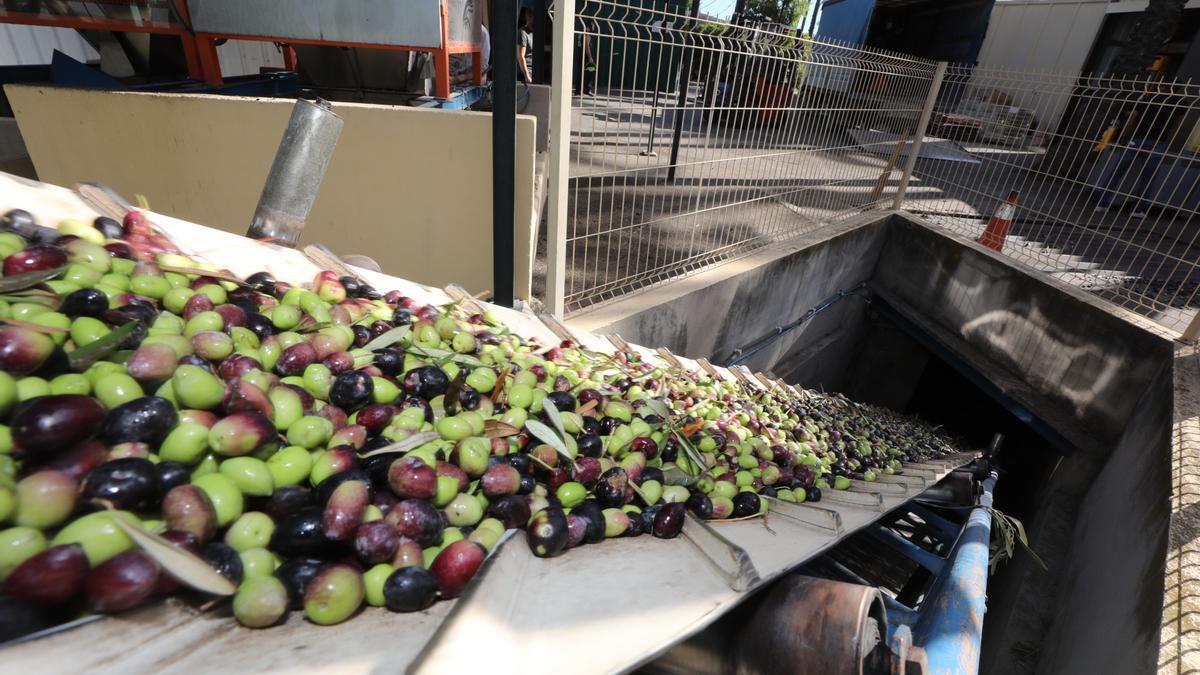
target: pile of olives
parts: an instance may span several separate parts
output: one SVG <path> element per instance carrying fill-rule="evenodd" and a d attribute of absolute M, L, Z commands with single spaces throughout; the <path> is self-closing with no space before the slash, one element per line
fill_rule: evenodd
<path fill-rule="evenodd" d="M 305 289 L 260 272 L 243 280 L 172 251 L 140 213 L 43 227 L 24 211 L 10 211 L 0 221 L 0 606 L 1 641 L 86 612 L 120 612 L 195 584 L 165 570 L 159 555 L 128 532 L 133 525 L 205 563 L 231 583 L 233 615 L 247 627 L 273 626 L 295 609 L 317 624 L 338 624 L 367 604 L 409 613 L 460 595 L 507 529 L 520 529 L 534 555 L 551 558 L 573 547 L 617 537 L 678 535 L 688 514 L 716 521 L 757 516 L 773 501 L 818 501 L 822 492 L 898 470 L 902 461 L 951 453 L 954 444 L 920 422 L 830 396 L 764 390 L 644 361 L 632 350 L 603 355 L 570 343 L 544 345 L 519 337 L 492 316 L 453 303 L 438 307 L 324 271 Z"/>

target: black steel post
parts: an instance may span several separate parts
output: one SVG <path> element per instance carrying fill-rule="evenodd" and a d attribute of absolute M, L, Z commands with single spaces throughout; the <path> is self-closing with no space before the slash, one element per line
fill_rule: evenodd
<path fill-rule="evenodd" d="M 514 302 L 515 210 L 515 132 L 517 60 L 518 3 L 511 1 L 494 2 L 491 19 L 493 50 L 492 169 L 493 245 L 494 303 L 511 308 Z"/>
<path fill-rule="evenodd" d="M 690 88 L 690 79 L 692 63 L 692 50 L 689 45 L 684 44 L 683 49 L 685 50 L 681 64 L 680 85 L 678 100 L 667 179 L 668 184 L 674 184 L 676 176 L 676 168 L 684 121 L 688 92 Z M 693 23 L 699 18 L 700 0 L 692 0 L 690 15 Z M 688 28 L 695 28 L 694 24 Z"/>
<path fill-rule="evenodd" d="M 533 65 L 532 76 L 537 84 L 549 84 L 549 74 L 550 70 L 549 57 L 546 50 L 547 40 L 551 28 L 546 0 L 534 0 L 533 5 L 534 21 L 533 44 Z"/>

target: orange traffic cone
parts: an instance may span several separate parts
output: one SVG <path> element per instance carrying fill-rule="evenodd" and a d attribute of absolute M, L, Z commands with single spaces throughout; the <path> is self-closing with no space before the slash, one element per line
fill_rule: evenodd
<path fill-rule="evenodd" d="M 1013 190 L 1002 203 L 990 219 L 984 232 L 977 242 L 998 252 L 1002 251 L 1005 240 L 1015 215 L 1020 192 Z"/>

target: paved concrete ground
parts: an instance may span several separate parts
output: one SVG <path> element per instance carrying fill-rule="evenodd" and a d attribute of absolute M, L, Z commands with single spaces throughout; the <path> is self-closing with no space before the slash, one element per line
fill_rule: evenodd
<path fill-rule="evenodd" d="M 1011 190 L 1020 190 L 1020 204 L 1004 252 L 1033 267 L 1150 318 L 1180 332 L 1196 314 L 1200 246 L 1197 241 L 1200 228 L 1192 212 L 1152 208 L 1145 219 L 1133 218 L 1129 207 L 1096 211 L 1099 194 L 1077 178 L 1082 169 L 1054 177 L 1040 171 L 1050 160 L 1024 167 L 1005 158 L 1002 150 L 964 144 L 975 155 L 987 158 L 981 165 L 952 165 L 942 162 L 920 161 L 905 208 L 966 236 L 977 237 L 1003 197 Z"/>
<path fill-rule="evenodd" d="M 625 95 L 577 98 L 573 111 L 568 243 L 567 303 L 575 308 L 590 305 L 817 228 L 853 214 L 869 200 L 888 158 L 864 152 L 840 128 L 849 117 L 865 123 L 867 114 L 850 115 L 837 122 L 826 114 L 796 113 L 765 121 L 754 111 L 738 111 L 721 118 L 690 108 L 679 117 L 673 101 L 661 100 L 656 108 L 652 94 Z M 672 164 L 672 137 L 677 120 L 681 128 L 678 154 Z M 545 270 L 541 258 L 534 277 Z M 543 280 L 535 278 L 535 290 L 540 291 Z M 692 107 L 700 94 L 694 86 Z"/>
<path fill-rule="evenodd" d="M 837 113 L 806 109 L 763 120 L 757 111 L 735 111 L 720 118 L 697 109 L 701 91 L 696 86 L 681 119 L 674 97 L 626 92 L 575 99 L 573 110 L 567 277 L 568 306 L 577 309 L 700 269 L 849 216 L 874 200 L 889 204 L 901 171 L 895 170 L 881 193 L 875 191 L 892 146 L 889 142 L 864 151 L 845 131 L 849 128 L 896 128 L 910 122 L 917 110 L 901 100 L 886 114 L 867 105 L 862 113 L 841 105 Z M 1197 229 L 1190 212 L 1160 211 L 1141 221 L 1118 209 L 1096 214 L 1094 192 L 1078 178 L 1084 169 L 1047 171 L 1055 152 L 962 142 L 963 148 L 983 161 L 976 164 L 921 159 L 909 190 L 908 209 L 961 234 L 976 238 L 1001 198 L 1014 188 L 1021 191 L 1021 204 L 1004 252 L 1063 281 L 1088 289 L 1181 332 L 1195 314 Z M 534 281 L 535 293 L 542 293 L 544 269 L 544 231 Z M 673 180 L 670 173 L 672 136 L 678 120 L 681 133 Z"/>

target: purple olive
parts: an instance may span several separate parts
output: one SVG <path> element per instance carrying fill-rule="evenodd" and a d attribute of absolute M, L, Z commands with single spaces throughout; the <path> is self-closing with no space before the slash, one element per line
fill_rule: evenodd
<path fill-rule="evenodd" d="M 110 410 L 104 420 L 102 436 L 112 443 L 138 441 L 157 447 L 171 430 L 177 425 L 179 417 L 174 405 L 166 399 L 154 396 L 147 396 L 130 401 Z"/>
<path fill-rule="evenodd" d="M 2 589 L 5 595 L 42 605 L 56 605 L 67 601 L 81 589 L 89 568 L 88 560 L 80 544 L 65 544 L 45 550 L 27 559 L 13 570 L 5 580 Z"/>
<path fill-rule="evenodd" d="M 535 556 L 545 558 L 557 556 L 566 549 L 569 539 L 569 526 L 565 515 L 561 509 L 555 508 L 546 508 L 534 515 L 527 528 L 527 543 Z"/>
<path fill-rule="evenodd" d="M 121 510 L 148 510 L 157 505 L 162 496 L 161 482 L 155 464 L 147 459 L 131 457 L 105 462 L 89 473 L 83 484 L 82 493 L 84 498 L 108 500 Z"/>
<path fill-rule="evenodd" d="M 274 414 L 274 407 L 266 392 L 250 382 L 239 378 L 227 380 L 225 393 L 222 399 L 222 408 L 228 414 L 239 412 L 251 412 L 270 417 Z"/>
<path fill-rule="evenodd" d="M 229 415 L 215 424 L 210 430 L 209 443 L 214 452 L 227 456 L 238 456 L 252 454 L 267 444 L 276 441 L 277 433 L 275 426 L 271 419 L 258 412 L 238 412 Z"/>
<path fill-rule="evenodd" d="M 18 409 L 12 421 L 11 428 L 15 450 L 22 454 L 45 457 L 65 450 L 94 436 L 105 421 L 106 410 L 100 402 L 89 396 L 74 394 L 63 394 L 36 398 Z"/>
<path fill-rule="evenodd" d="M 56 246 L 32 246 L 7 256 L 3 263 L 3 276 L 11 276 L 31 272 L 52 269 L 66 264 L 68 259 L 66 251 Z"/>
<path fill-rule="evenodd" d="M 406 499 L 395 505 L 385 516 L 385 520 L 393 525 L 401 536 L 414 540 L 423 547 L 435 546 L 441 542 L 443 531 L 447 524 L 445 514 L 428 502 L 416 499 Z"/>
<path fill-rule="evenodd" d="M 531 513 L 528 501 L 523 497 L 515 495 L 506 495 L 491 499 L 487 511 L 487 516 L 499 519 L 506 529 L 524 528 L 529 521 Z"/>
<path fill-rule="evenodd" d="M 671 503 L 663 506 L 654 518 L 651 531 L 655 537 L 667 539 L 674 538 L 681 532 L 686 516 L 686 506 L 681 503 Z"/>
<path fill-rule="evenodd" d="M 308 366 L 318 361 L 316 350 L 309 344 L 304 341 L 293 345 L 284 350 L 277 361 L 275 368 L 280 375 L 287 376 L 301 375 Z"/>
<path fill-rule="evenodd" d="M 384 519 L 361 524 L 355 532 L 354 543 L 355 551 L 360 561 L 367 565 L 373 565 L 392 561 L 397 552 L 400 541 L 400 536 L 395 527 Z"/>
<path fill-rule="evenodd" d="M 132 550 L 120 553 L 93 568 L 84 579 L 83 590 L 88 607 L 93 611 L 101 613 L 112 613 L 132 608 L 150 598 L 155 588 L 160 572 L 158 564 L 148 555 L 140 550 Z"/>
<path fill-rule="evenodd" d="M 435 469 L 417 457 L 404 457 L 393 462 L 388 472 L 388 483 L 394 493 L 404 499 L 432 499 L 437 493 L 437 474 Z"/>
<path fill-rule="evenodd" d="M 347 480 L 340 483 L 333 491 L 326 504 L 322 522 L 323 530 L 326 537 L 331 540 L 339 541 L 351 538 L 362 523 L 363 514 L 370 501 L 370 494 L 366 483 L 358 480 Z"/>
<path fill-rule="evenodd" d="M 164 520 L 170 530 L 187 532 L 195 536 L 200 543 L 208 542 L 214 536 L 219 525 L 215 508 L 211 500 L 204 491 L 195 485 L 188 484 L 174 487 L 164 495 L 161 508 Z"/>

